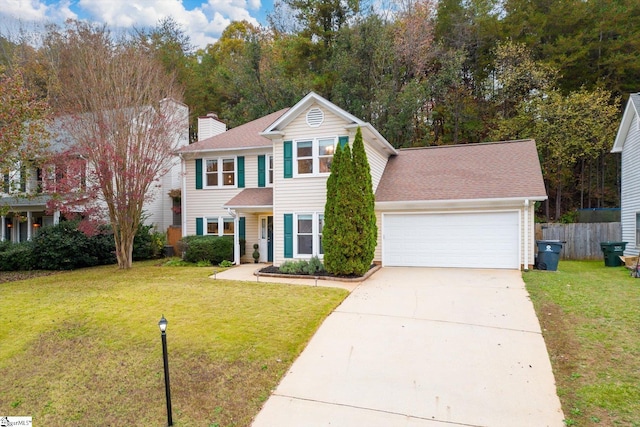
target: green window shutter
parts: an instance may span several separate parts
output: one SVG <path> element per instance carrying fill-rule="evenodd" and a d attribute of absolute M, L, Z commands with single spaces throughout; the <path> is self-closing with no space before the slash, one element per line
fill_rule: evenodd
<path fill-rule="evenodd" d="M 293 146 L 292 141 L 284 141 L 284 178 L 292 178 L 293 174 L 292 151 Z"/>
<path fill-rule="evenodd" d="M 340 136 L 339 139 L 339 143 L 341 148 L 344 148 L 345 145 L 348 144 L 349 138 L 348 136 Z"/>
<path fill-rule="evenodd" d="M 239 156 L 237 157 L 238 179 L 238 188 L 244 188 L 245 186 L 245 164 L 244 160 L 245 160 L 244 156 Z"/>
<path fill-rule="evenodd" d="M 239 239 L 246 239 L 246 218 L 244 217 L 240 217 L 239 220 Z"/>
<path fill-rule="evenodd" d="M 203 218 L 196 218 L 196 235 L 204 235 L 204 222 Z"/>
<path fill-rule="evenodd" d="M 196 185 L 196 189 L 202 189 L 203 187 L 203 160 L 201 159 L 196 159 L 195 162 Z"/>
<path fill-rule="evenodd" d="M 265 178 L 266 176 L 266 156 L 264 155 L 259 155 L 258 158 L 258 187 L 264 187 L 266 186 L 266 182 Z"/>
<path fill-rule="evenodd" d="M 284 258 L 293 258 L 293 214 L 284 214 Z"/>

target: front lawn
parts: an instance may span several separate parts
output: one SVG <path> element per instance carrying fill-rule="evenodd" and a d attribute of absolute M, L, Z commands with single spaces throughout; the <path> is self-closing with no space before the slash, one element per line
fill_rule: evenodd
<path fill-rule="evenodd" d="M 603 261 L 561 261 L 557 272 L 535 270 L 522 274 L 536 309 L 550 356 L 567 426 L 640 426 L 640 279 L 632 278 L 624 267 L 605 267 Z"/>
<path fill-rule="evenodd" d="M 248 426 L 264 401 L 323 320 L 347 295 L 346 291 L 338 289 L 208 279 L 211 269 L 194 267 L 164 267 L 145 262 L 136 264 L 130 271 L 119 271 L 112 265 L 0 284 L 0 415 L 32 416 L 34 425 L 61 426 L 117 425 L 156 426 L 166 425 L 166 414 L 161 343 L 158 321 L 163 314 L 169 320 L 167 334 L 174 426 Z"/>

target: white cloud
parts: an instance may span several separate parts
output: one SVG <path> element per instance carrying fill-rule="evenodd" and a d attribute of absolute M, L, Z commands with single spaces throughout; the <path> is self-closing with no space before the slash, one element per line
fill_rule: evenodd
<path fill-rule="evenodd" d="M 186 9 L 183 0 L 61 0 L 55 2 L 40 0 L 0 0 L 0 17 L 3 21 L 20 22 L 62 23 L 67 19 L 85 19 L 95 22 L 107 24 L 115 28 L 138 28 L 153 27 L 163 18 L 172 17 L 189 36 L 196 47 L 202 47 L 215 42 L 222 32 L 232 21 L 246 20 L 258 26 L 258 20 L 251 16 L 251 11 L 258 12 L 261 5 L 261 0 L 209 0 L 190 2 L 190 10 Z"/>

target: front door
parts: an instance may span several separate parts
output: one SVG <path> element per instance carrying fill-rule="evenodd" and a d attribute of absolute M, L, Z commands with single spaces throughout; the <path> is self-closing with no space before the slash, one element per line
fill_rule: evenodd
<path fill-rule="evenodd" d="M 259 250 L 260 254 L 259 261 L 262 262 L 273 262 L 273 216 L 259 216 Z"/>

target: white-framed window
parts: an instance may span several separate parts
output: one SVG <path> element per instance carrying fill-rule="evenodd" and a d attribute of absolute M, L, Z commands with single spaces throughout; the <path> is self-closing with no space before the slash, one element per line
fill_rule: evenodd
<path fill-rule="evenodd" d="M 272 186 L 274 181 L 273 182 L 274 173 L 273 169 L 274 165 L 273 155 L 267 155 L 266 158 L 266 182 L 267 186 Z"/>
<path fill-rule="evenodd" d="M 294 233 L 295 237 L 294 244 L 295 257 L 310 257 L 315 256 L 322 257 L 323 253 L 322 239 L 323 213 L 303 213 L 295 214 L 294 227 Z"/>
<path fill-rule="evenodd" d="M 205 187 L 209 188 L 216 187 L 236 187 L 236 160 L 234 157 L 230 158 L 221 157 L 219 158 L 213 158 L 205 159 L 204 177 Z"/>
<path fill-rule="evenodd" d="M 235 223 L 234 218 L 228 217 L 207 217 L 206 220 L 206 235 L 212 235 L 223 236 L 228 235 L 233 236 L 235 231 Z"/>
<path fill-rule="evenodd" d="M 219 235 L 219 218 L 215 217 L 217 218 L 207 218 L 206 234 L 209 235 Z"/>
<path fill-rule="evenodd" d="M 234 223 L 234 218 L 223 218 L 223 223 L 222 234 L 225 235 L 229 235 L 233 236 L 235 231 Z"/>
<path fill-rule="evenodd" d="M 326 138 L 318 138 L 307 140 L 303 140 L 295 141 L 294 150 L 294 155 L 295 175 L 300 176 L 325 175 L 330 173 L 330 169 L 337 142 L 337 137 L 330 137 Z"/>

